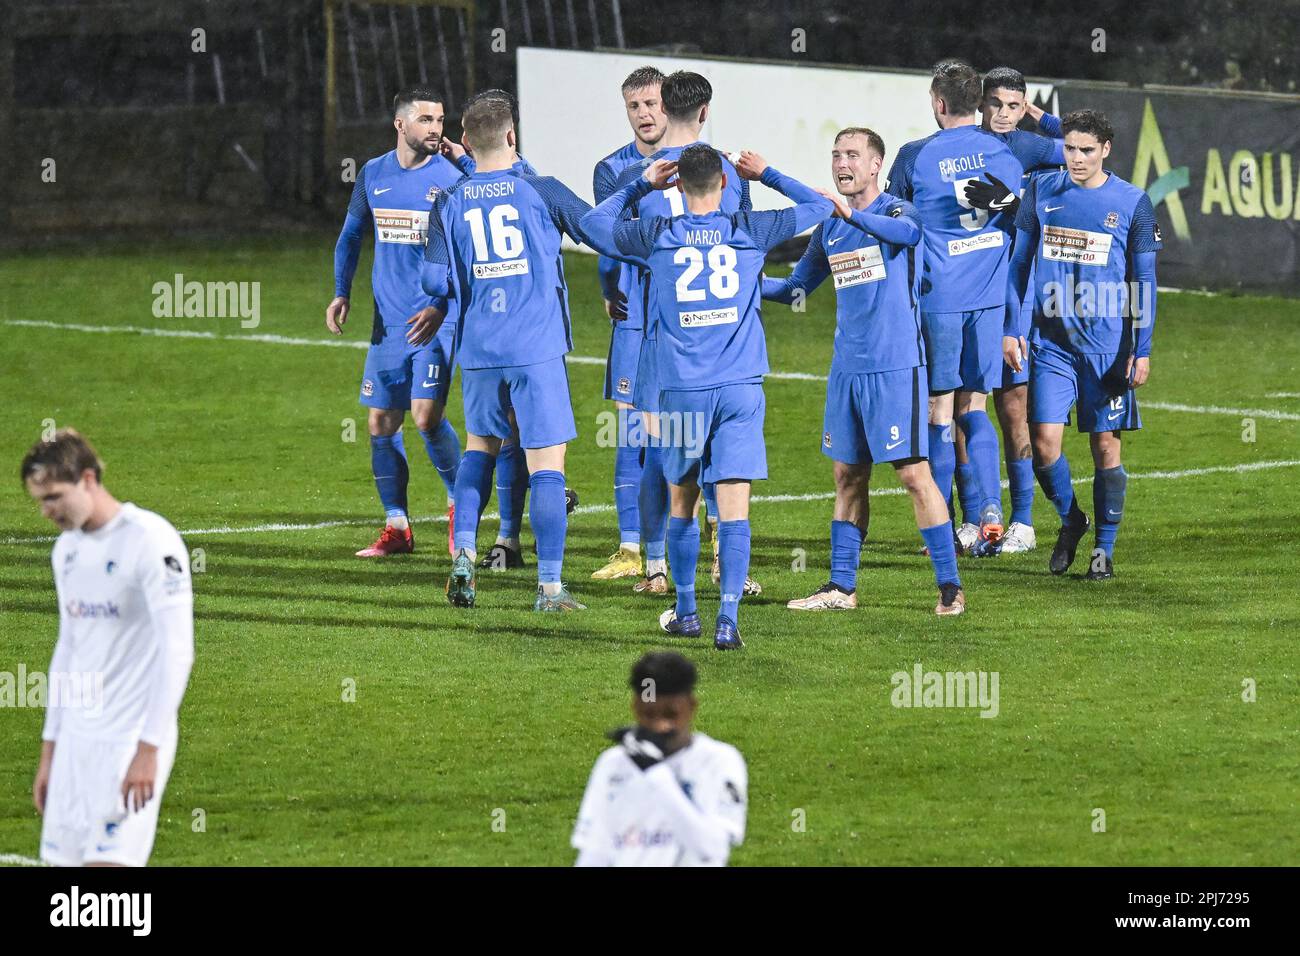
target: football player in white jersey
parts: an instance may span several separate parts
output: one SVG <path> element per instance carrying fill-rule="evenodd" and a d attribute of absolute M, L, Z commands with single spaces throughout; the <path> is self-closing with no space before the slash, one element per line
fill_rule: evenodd
<path fill-rule="evenodd" d="M 41 756 L 33 788 L 33 801 L 43 817 L 40 857 L 53 865 L 145 866 L 153 845 L 160 804 L 176 752 L 178 711 L 193 661 L 193 602 L 187 550 L 178 532 L 161 516 L 115 499 L 101 484 L 103 466 L 91 445 L 76 431 L 62 428 L 52 439 L 35 444 L 22 462 L 21 479 L 45 515 L 63 530 L 53 548 L 52 563 L 60 614 L 59 633 L 47 677 L 48 695 Z"/>
<path fill-rule="evenodd" d="M 608 733 L 619 744 L 604 751 L 596 761 L 581 804 L 571 844 L 579 851 L 577 866 L 724 866 L 733 847 L 743 842 L 747 808 L 747 767 L 737 748 L 691 729 L 698 702 L 694 694 L 696 671 L 694 664 L 676 652 L 651 652 L 642 657 L 633 668 L 630 681 L 635 725 Z"/>

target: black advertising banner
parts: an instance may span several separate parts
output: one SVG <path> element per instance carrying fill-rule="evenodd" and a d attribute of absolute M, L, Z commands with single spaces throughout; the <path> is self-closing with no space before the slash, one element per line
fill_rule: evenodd
<path fill-rule="evenodd" d="M 1114 127 L 1115 139 L 1105 167 L 1147 191 L 1157 211 L 1165 247 L 1157 260 L 1160 286 L 1300 296 L 1300 97 L 1240 94 L 1213 91 L 1102 87 L 1063 81 L 1056 88 L 1061 113 L 1088 107 L 1104 112 Z"/>

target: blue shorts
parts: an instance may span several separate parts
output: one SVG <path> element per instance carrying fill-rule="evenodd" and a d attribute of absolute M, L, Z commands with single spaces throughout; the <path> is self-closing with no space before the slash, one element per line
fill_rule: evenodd
<path fill-rule="evenodd" d="M 614 400 L 633 405 L 641 342 L 644 337 L 641 329 L 627 329 L 624 322 L 617 322 L 612 329 L 606 371 L 604 395 L 605 400 Z"/>
<path fill-rule="evenodd" d="M 822 452 L 833 460 L 851 465 L 928 457 L 928 401 L 925 395 L 926 368 L 920 367 L 873 373 L 831 372 L 827 385 Z"/>
<path fill-rule="evenodd" d="M 660 393 L 659 427 L 664 475 L 669 483 L 679 485 L 689 480 L 699 484 L 730 480 L 758 480 L 767 478 L 766 448 L 764 439 L 765 397 L 761 383 L 746 383 L 701 390 L 665 390 Z"/>
<path fill-rule="evenodd" d="M 1028 361 L 1022 360 L 1021 371 L 1017 372 L 1004 360 L 1003 365 L 1001 389 L 1007 389 L 1027 384 L 1029 380 L 1029 366 Z"/>
<path fill-rule="evenodd" d="M 1090 355 L 1073 353 L 1049 342 L 1038 342 L 1030 345 L 1029 423 L 1070 423 L 1070 408 L 1077 407 L 1079 432 L 1102 432 L 1136 430 L 1142 427 L 1136 397 L 1126 378 L 1127 353 L 1116 355 Z"/>
<path fill-rule="evenodd" d="M 383 409 L 409 409 L 412 399 L 431 399 L 445 404 L 449 393 L 454 365 L 454 325 L 445 323 L 433 339 L 421 346 L 413 346 L 406 341 L 407 326 L 375 326 L 366 359 L 359 398 L 361 405 Z"/>
<path fill-rule="evenodd" d="M 505 439 L 511 436 L 510 412 L 513 407 L 522 448 L 543 448 L 572 441 L 577 435 L 570 397 L 566 366 L 563 356 L 536 364 L 478 369 L 462 369 L 462 388 L 466 431 L 471 434 Z"/>
<path fill-rule="evenodd" d="M 643 337 L 639 347 L 633 391 L 633 406 L 639 410 L 652 413 L 660 411 L 660 394 L 653 342 Z"/>
<path fill-rule="evenodd" d="M 944 313 L 922 312 L 922 327 L 926 348 L 930 393 L 937 394 L 959 389 L 987 393 L 1001 386 L 1004 361 L 1002 353 L 1003 306 L 984 309 Z"/>

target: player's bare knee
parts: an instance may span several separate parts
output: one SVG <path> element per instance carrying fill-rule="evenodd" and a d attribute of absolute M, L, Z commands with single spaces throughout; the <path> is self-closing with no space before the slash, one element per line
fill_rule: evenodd
<path fill-rule="evenodd" d="M 441 403 L 430 400 L 416 400 L 412 402 L 411 411 L 412 419 L 418 430 L 426 432 L 438 427 L 443 419 L 444 409 Z"/>
<path fill-rule="evenodd" d="M 391 436 L 397 433 L 402 427 L 404 416 L 404 411 L 400 409 L 390 409 L 370 408 L 368 419 L 369 433 L 373 436 Z"/>

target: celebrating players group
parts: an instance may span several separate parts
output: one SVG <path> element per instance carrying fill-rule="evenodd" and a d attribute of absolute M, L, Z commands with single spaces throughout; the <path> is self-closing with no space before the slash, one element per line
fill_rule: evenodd
<path fill-rule="evenodd" d="M 594 210 L 556 179 L 538 175 L 516 150 L 515 103 L 504 91 L 481 92 L 464 109 L 462 145 L 442 136 L 443 106 L 431 90 L 405 90 L 394 102 L 397 149 L 368 163 L 359 177 L 336 253 L 336 297 L 326 312 L 329 329 L 341 332 L 365 221 L 373 220 L 375 315 L 360 401 L 369 406 L 374 477 L 389 520 L 366 557 L 412 551 L 401 424 L 408 406 L 451 499 L 449 601 L 474 606 L 477 570 L 523 567 L 519 533 L 526 498 L 536 542 L 539 611 L 583 609 L 561 579 L 568 509 L 564 475 L 565 446 L 577 436 L 564 360 L 573 342 L 560 246 L 562 234 L 599 252 L 601 285 L 612 330 L 604 389 L 620 416 L 613 478 L 621 545 L 594 579 L 636 577 L 635 591 L 665 595 L 671 572 L 677 602 L 659 617 L 669 635 L 701 634 L 694 587 L 701 540 L 696 508 L 704 497 L 720 593 L 714 647 L 739 648 L 739 601 L 762 590 L 749 575 L 751 482 L 766 477 L 763 377 L 768 370 L 760 300 L 800 303 L 828 278 L 833 279 L 838 313 L 821 441 L 836 478 L 829 582 L 789 605 L 795 611 L 854 608 L 872 463 L 889 462 L 908 492 L 939 590 L 936 614 L 959 615 L 965 608 L 956 554 L 987 556 L 1035 549 L 1032 509 L 1035 476 L 1062 519 L 1049 569 L 1064 574 L 1090 526 L 1096 539 L 1086 578 L 1109 579 L 1125 491 L 1120 435 L 1141 426 L 1133 391 L 1147 380 L 1155 307 L 1154 260 L 1161 236 L 1147 195 L 1103 168 L 1113 135 L 1105 116 L 1085 109 L 1059 119 L 1027 103 L 1024 77 L 1005 66 L 981 77 L 962 61 L 946 60 L 934 68 L 929 97 L 938 132 L 900 148 L 881 190 L 886 146 L 871 128 L 847 127 L 830 144 L 835 194 L 796 182 L 750 151 L 729 155 L 700 141 L 713 91 L 700 74 L 639 68 L 621 86 L 633 140 L 596 164 Z M 1091 440 L 1095 470 L 1092 521 L 1076 501 L 1061 439 L 1072 409 Z M 806 251 L 788 279 L 764 277 L 765 252 L 815 225 Z M 495 476 L 501 520 L 497 541 L 480 559 L 476 531 Z M 464 449 L 443 414 L 455 363 L 461 367 L 466 432 Z M 751 210 L 752 181 L 789 197 L 794 207 L 768 213 Z M 998 435 L 986 408 L 991 394 L 1000 421 L 1012 508 L 1004 520 Z M 963 520 L 951 517 L 955 482 Z M 1028 112 L 1038 132 L 1018 128 Z"/>

